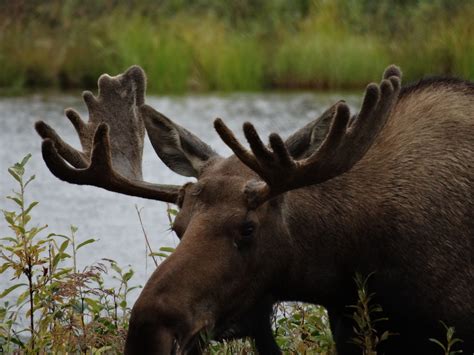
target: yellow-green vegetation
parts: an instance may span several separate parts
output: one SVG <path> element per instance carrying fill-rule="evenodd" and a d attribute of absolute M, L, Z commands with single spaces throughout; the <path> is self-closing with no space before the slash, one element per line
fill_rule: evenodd
<path fill-rule="evenodd" d="M 366 0 L 355 1 L 345 0 L 233 0 L 224 2 L 216 0 L 172 0 L 164 1 L 138 0 L 125 2 L 101 1 L 56 1 L 0 2 L 0 87 L 3 92 L 21 92 L 27 88 L 50 87 L 62 88 L 79 87 L 92 87 L 98 75 L 105 72 L 118 73 L 132 64 L 142 65 L 149 77 L 149 89 L 153 92 L 184 92 L 190 90 L 258 90 L 276 88 L 318 88 L 325 89 L 359 87 L 374 79 L 387 64 L 396 63 L 402 67 L 407 80 L 414 80 L 429 74 L 449 74 L 474 79 L 474 2 L 467 0 L 416 0 L 412 1 Z"/>
<path fill-rule="evenodd" d="M 114 353 L 122 351 L 127 327 L 130 308 L 127 302 L 128 294 L 138 286 L 130 287 L 129 282 L 134 273 L 132 269 L 122 269 L 112 259 L 104 259 L 100 262 L 81 269 L 77 268 L 77 258 L 82 253 L 82 248 L 96 241 L 89 238 L 77 244 L 76 236 L 77 228 L 72 226 L 69 235 L 63 235 L 46 232 L 47 226 L 36 226 L 31 219 L 31 212 L 37 206 L 38 202 L 27 203 L 26 189 L 35 177 L 25 178 L 25 167 L 30 155 L 7 170 L 17 183 L 20 188 L 7 198 L 16 207 L 12 210 L 1 210 L 12 234 L 1 238 L 0 249 L 0 272 L 11 279 L 10 284 L 2 285 L 0 292 L 0 299 L 11 298 L 0 306 L 0 349 L 6 353 L 81 353 L 87 350 L 95 352 L 107 351 Z M 106 274 L 112 274 L 117 283 L 111 287 L 105 283 L 104 278 Z"/>
<path fill-rule="evenodd" d="M 359 274 L 357 273 L 355 277 L 355 282 L 357 286 L 358 294 L 357 305 L 348 306 L 354 310 L 352 316 L 355 323 L 354 328 L 354 335 L 351 341 L 360 348 L 363 355 L 377 355 L 377 348 L 380 343 L 386 341 L 389 337 L 397 334 L 385 331 L 380 335 L 375 326 L 378 323 L 388 320 L 388 318 L 382 317 L 383 311 L 382 307 L 378 304 L 374 304 L 373 300 L 375 293 L 369 293 L 367 284 L 373 273 L 368 275 L 365 279 Z"/>
<path fill-rule="evenodd" d="M 442 350 L 442 354 L 447 355 L 451 355 L 460 354 L 464 352 L 461 350 L 456 350 L 454 349 L 455 345 L 463 342 L 463 340 L 455 337 L 454 335 L 455 333 L 455 328 L 453 327 L 448 326 L 442 321 L 440 321 L 441 325 L 443 326 L 446 331 L 446 340 L 444 341 L 440 341 L 436 339 L 430 338 L 429 340 L 434 343 L 438 345 Z"/>

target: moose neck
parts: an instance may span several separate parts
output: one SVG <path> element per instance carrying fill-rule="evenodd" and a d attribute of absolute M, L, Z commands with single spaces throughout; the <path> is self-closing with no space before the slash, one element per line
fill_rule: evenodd
<path fill-rule="evenodd" d="M 344 290 L 345 285 L 353 285 L 354 270 L 367 274 L 377 267 L 377 258 L 382 257 L 368 247 L 371 230 L 377 209 L 375 200 L 371 198 L 370 190 L 377 189 L 378 177 L 373 175 L 368 179 L 361 179 L 367 175 L 361 165 L 350 172 L 322 184 L 292 191 L 286 194 L 281 202 L 282 216 L 288 232 L 288 249 L 292 254 L 287 273 L 289 287 L 285 287 L 280 296 L 285 299 L 306 301 L 330 306 L 332 302 L 339 301 L 342 293 L 352 298 L 353 289 Z"/>

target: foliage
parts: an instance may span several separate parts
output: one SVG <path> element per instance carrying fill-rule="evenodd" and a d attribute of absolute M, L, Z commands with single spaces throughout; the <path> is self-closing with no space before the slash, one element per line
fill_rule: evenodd
<path fill-rule="evenodd" d="M 440 321 L 440 322 L 445 329 L 446 331 L 446 345 L 445 345 L 440 341 L 436 339 L 430 338 L 429 340 L 434 343 L 438 345 L 443 351 L 443 355 L 453 355 L 458 354 L 464 352 L 461 350 L 454 350 L 453 348 L 455 344 L 456 344 L 464 342 L 460 339 L 454 337 L 455 329 L 454 327 L 447 326 L 444 322 Z"/>
<path fill-rule="evenodd" d="M 397 335 L 386 330 L 381 335 L 374 326 L 378 323 L 389 319 L 381 316 L 383 311 L 381 305 L 373 303 L 374 293 L 369 293 L 367 285 L 368 282 L 373 273 L 368 275 L 365 279 L 359 274 L 357 273 L 355 277 L 355 282 L 357 286 L 358 301 L 356 305 L 348 306 L 354 310 L 352 317 L 355 323 L 354 329 L 354 336 L 351 341 L 358 346 L 362 351 L 364 355 L 373 355 L 377 354 L 377 348 L 380 343 L 388 339 L 388 336 Z"/>
<path fill-rule="evenodd" d="M 25 167 L 30 155 L 7 170 L 19 186 L 19 190 L 7 197 L 15 204 L 15 210 L 3 210 L 4 217 L 13 235 L 1 238 L 0 259 L 4 262 L 0 267 L 0 272 L 10 276 L 12 283 L 1 290 L 0 298 L 11 298 L 0 307 L 0 345 L 6 353 L 18 351 L 29 353 L 49 352 L 54 353 L 81 352 L 87 349 L 96 352 L 117 352 L 122 350 L 126 333 L 130 308 L 127 302 L 128 295 L 136 286 L 130 287 L 129 283 L 134 274 L 132 269 L 122 269 L 112 259 L 107 259 L 79 270 L 77 266 L 77 257 L 80 250 L 96 241 L 92 238 L 79 242 L 76 237 L 77 227 L 71 226 L 70 235 L 46 234 L 46 226 L 32 226 L 31 213 L 39 202 L 26 203 L 25 191 L 35 176 L 25 179 Z M 118 283 L 112 287 L 106 285 L 103 277 L 110 274 Z"/>
<path fill-rule="evenodd" d="M 317 349 L 317 354 L 335 354 L 335 346 L 330 329 L 328 316 L 326 311 L 323 307 L 314 305 L 298 303 L 280 303 L 275 306 L 274 324 L 276 341 L 283 351 L 294 354 L 307 354 L 312 353 Z"/>
<path fill-rule="evenodd" d="M 267 88 L 355 88 L 372 81 L 387 64 L 396 63 L 403 68 L 406 80 L 411 81 L 430 74 L 451 74 L 474 80 L 474 45 L 471 39 L 474 34 L 474 4 L 467 0 L 408 1 L 372 0 L 351 1 L 305 0 L 292 1 L 274 0 L 233 0 L 225 2 L 214 0 L 181 0 L 163 1 L 139 0 L 127 2 L 70 0 L 43 2 L 0 2 L 0 65 L 5 69 L 0 72 L 0 90 L 17 93 L 26 88 L 49 87 L 93 87 L 98 76 L 103 72 L 118 73 L 134 63 L 143 66 L 149 77 L 149 89 L 153 92 L 183 92 L 187 90 L 259 90 Z"/>

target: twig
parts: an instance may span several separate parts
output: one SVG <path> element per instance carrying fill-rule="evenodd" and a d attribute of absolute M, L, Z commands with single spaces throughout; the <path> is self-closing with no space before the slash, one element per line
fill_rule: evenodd
<path fill-rule="evenodd" d="M 158 266 L 157 260 L 153 254 L 150 243 L 142 221 L 141 214 L 140 210 L 137 205 L 135 205 L 135 209 L 136 209 L 139 220 L 141 227 L 148 249 L 156 267 Z"/>

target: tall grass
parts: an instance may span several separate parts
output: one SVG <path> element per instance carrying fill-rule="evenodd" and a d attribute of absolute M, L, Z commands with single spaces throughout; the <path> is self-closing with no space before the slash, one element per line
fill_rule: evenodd
<path fill-rule="evenodd" d="M 383 67 L 394 62 L 402 66 L 407 80 L 414 80 L 428 74 L 453 74 L 474 80 L 474 21 L 474 3 L 464 0 L 453 3 L 446 0 L 432 2 L 423 0 L 395 3 L 388 1 L 301 0 L 293 2 L 263 0 L 259 2 L 236 0 L 224 3 L 212 0 L 156 2 L 141 0 L 128 3 L 77 1 L 41 3 L 32 2 L 20 7 L 11 2 L 1 3 L 5 11 L 0 12 L 0 89 L 17 92 L 24 88 L 49 87 L 90 87 L 101 72 L 117 73 L 132 64 L 142 65 L 148 73 L 150 92 L 183 92 L 189 90 L 257 90 L 268 88 L 350 88 L 363 85 L 376 77 Z M 16 15 L 7 17 L 8 12 Z"/>

